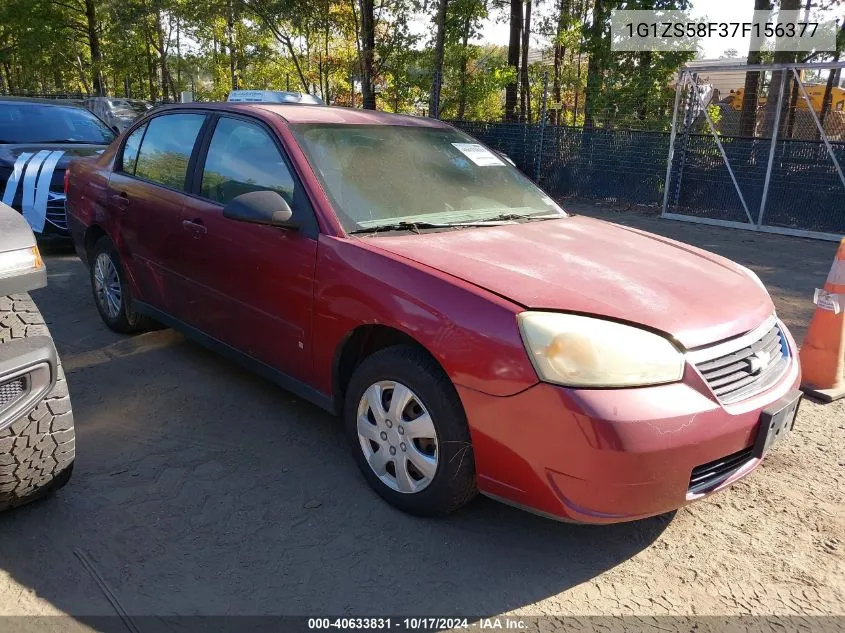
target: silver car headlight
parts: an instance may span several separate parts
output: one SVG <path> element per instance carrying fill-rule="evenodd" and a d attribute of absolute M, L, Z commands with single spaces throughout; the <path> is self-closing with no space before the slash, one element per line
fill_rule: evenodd
<path fill-rule="evenodd" d="M 43 267 L 43 263 L 37 246 L 27 248 L 0 252 L 0 278 L 5 278 L 37 271 Z"/>
<path fill-rule="evenodd" d="M 570 387 L 627 387 L 651 385 L 673 382 L 681 379 L 684 369 L 684 356 L 668 339 L 643 329 L 607 320 L 577 315 L 550 312 L 528 311 L 518 315 L 518 324 L 528 353 L 541 380 Z"/>

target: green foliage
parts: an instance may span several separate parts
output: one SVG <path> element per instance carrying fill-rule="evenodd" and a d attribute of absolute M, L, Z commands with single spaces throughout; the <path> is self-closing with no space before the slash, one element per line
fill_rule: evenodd
<path fill-rule="evenodd" d="M 181 91 L 193 89 L 198 100 L 221 100 L 233 87 L 308 91 L 338 105 L 361 105 L 360 0 L 3 0 L 0 4 L 0 92 L 61 93 L 93 93 L 99 84 L 105 94 L 134 96 L 153 100 L 176 99 Z M 665 128 L 671 115 L 673 77 L 680 66 L 692 57 L 687 53 L 611 53 L 608 21 L 612 8 L 686 8 L 691 0 L 535 0 L 534 30 L 552 44 L 529 68 L 532 123 L 539 120 L 545 76 L 549 76 L 549 114 L 554 123 L 577 125 L 584 123 L 584 100 L 589 91 L 594 125 Z M 484 20 L 508 5 L 500 0 L 448 0 L 440 117 L 496 120 L 502 118 L 504 86 L 515 81 L 516 69 L 507 65 L 507 47 L 478 44 Z M 423 114 L 427 110 L 433 75 L 434 14 L 439 2 L 431 0 L 380 0 L 376 1 L 374 78 L 378 108 L 390 111 Z M 432 27 L 422 36 L 414 25 L 430 21 Z M 558 64 L 552 63 L 557 45 Z"/>

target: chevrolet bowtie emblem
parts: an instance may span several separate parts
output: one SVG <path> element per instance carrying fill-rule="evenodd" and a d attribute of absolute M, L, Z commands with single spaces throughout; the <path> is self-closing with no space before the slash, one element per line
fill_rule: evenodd
<path fill-rule="evenodd" d="M 757 352 L 745 360 L 748 364 L 748 370 L 753 374 L 757 374 L 767 367 L 771 359 L 771 354 L 767 352 Z"/>

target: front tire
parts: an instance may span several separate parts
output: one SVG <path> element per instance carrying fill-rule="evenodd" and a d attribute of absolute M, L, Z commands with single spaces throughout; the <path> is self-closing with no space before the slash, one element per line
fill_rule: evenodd
<path fill-rule="evenodd" d="M 411 346 L 401 345 L 382 350 L 365 359 L 354 372 L 346 393 L 344 420 L 347 434 L 356 462 L 367 481 L 382 498 L 403 511 L 420 516 L 443 516 L 463 506 L 477 494 L 473 453 L 466 417 L 454 386 L 436 362 L 422 350 Z"/>
<path fill-rule="evenodd" d="M 57 381 L 51 392 L 31 410 L 0 430 L 0 511 L 32 502 L 65 485 L 71 476 L 75 454 L 75 428 L 67 385 L 61 362 L 57 356 Z M 27 337 L 49 335 L 43 317 L 32 299 L 26 294 L 0 297 L 0 347 L 7 342 Z"/>
<path fill-rule="evenodd" d="M 148 317 L 135 311 L 132 306 L 133 300 L 127 278 L 118 252 L 109 238 L 103 235 L 95 244 L 89 258 L 89 269 L 91 285 L 94 301 L 101 318 L 108 327 L 118 333 L 132 333 L 146 331 L 155 328 L 155 322 Z"/>

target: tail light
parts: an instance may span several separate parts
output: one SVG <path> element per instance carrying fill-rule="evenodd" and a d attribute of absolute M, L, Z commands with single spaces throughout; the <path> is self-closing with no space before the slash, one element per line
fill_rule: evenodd
<path fill-rule="evenodd" d="M 69 178 L 70 170 L 69 165 L 68 167 L 65 171 L 64 176 L 64 192 L 65 196 L 67 196 L 69 192 Z"/>

